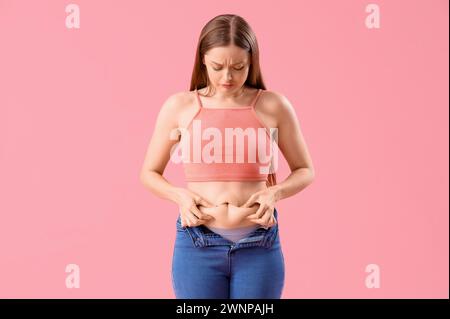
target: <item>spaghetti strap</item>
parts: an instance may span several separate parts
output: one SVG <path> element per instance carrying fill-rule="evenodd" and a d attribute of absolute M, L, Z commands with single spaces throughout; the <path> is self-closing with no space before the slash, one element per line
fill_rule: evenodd
<path fill-rule="evenodd" d="M 250 106 L 251 106 L 253 109 L 255 105 L 257 100 L 260 95 L 262 91 L 262 89 L 258 89 L 258 91 Z"/>
<path fill-rule="evenodd" d="M 200 108 L 203 108 L 203 106 L 199 96 L 198 90 L 196 88 L 195 91 L 198 102 Z"/>

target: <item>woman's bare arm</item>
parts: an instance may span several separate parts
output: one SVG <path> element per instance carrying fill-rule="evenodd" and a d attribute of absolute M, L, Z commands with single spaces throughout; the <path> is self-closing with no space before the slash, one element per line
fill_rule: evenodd
<path fill-rule="evenodd" d="M 275 197 L 279 200 L 293 195 L 299 192 L 311 183 L 314 179 L 315 174 L 313 164 L 297 118 L 295 110 L 287 98 L 282 95 L 274 92 L 277 102 L 273 104 L 274 106 L 274 114 L 277 114 L 278 141 L 278 146 L 290 167 L 291 173 L 283 182 L 273 186 L 276 191 Z"/>
<path fill-rule="evenodd" d="M 170 158 L 170 152 L 172 148 L 179 141 L 170 138 L 170 134 L 178 128 L 177 114 L 179 114 L 180 98 L 182 93 L 178 93 L 172 95 L 165 101 L 158 114 L 152 137 L 148 146 L 143 164 L 140 173 L 140 180 L 148 189 L 161 198 L 166 199 L 178 204 L 179 202 L 179 194 L 180 188 L 171 184 L 162 176 L 165 168 Z"/>

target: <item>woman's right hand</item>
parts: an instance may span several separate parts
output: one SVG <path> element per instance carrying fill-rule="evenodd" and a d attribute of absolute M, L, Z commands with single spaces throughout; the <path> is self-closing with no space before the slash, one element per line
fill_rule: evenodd
<path fill-rule="evenodd" d="M 191 227 L 197 226 L 205 223 L 210 220 L 214 218 L 213 216 L 203 213 L 198 209 L 197 204 L 206 207 L 216 207 L 210 203 L 199 195 L 189 190 L 181 187 L 178 191 L 178 203 L 180 210 L 180 216 L 182 228 L 186 226 Z"/>

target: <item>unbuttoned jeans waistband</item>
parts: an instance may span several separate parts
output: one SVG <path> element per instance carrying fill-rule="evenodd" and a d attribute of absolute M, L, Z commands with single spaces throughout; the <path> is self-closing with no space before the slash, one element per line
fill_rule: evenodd
<path fill-rule="evenodd" d="M 274 210 L 274 216 L 277 222 L 275 225 L 267 229 L 267 230 L 261 227 L 257 229 L 246 237 L 235 243 L 229 240 L 224 238 L 218 234 L 213 232 L 206 227 L 202 225 L 191 227 L 182 227 L 180 215 L 178 217 L 176 223 L 178 230 L 186 231 L 192 239 L 193 243 L 196 247 L 200 247 L 222 245 L 230 245 L 234 247 L 255 247 L 259 246 L 261 247 L 270 248 L 277 237 L 278 233 L 278 212 L 276 208 Z"/>

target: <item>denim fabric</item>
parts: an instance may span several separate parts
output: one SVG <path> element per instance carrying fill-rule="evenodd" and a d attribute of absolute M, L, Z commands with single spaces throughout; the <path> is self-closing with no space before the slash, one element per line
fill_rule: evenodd
<path fill-rule="evenodd" d="M 280 299 L 284 285 L 285 273 L 284 256 L 281 248 L 278 223 L 268 229 L 258 228 L 247 236 L 235 243 L 213 232 L 203 225 L 192 227 L 182 227 L 179 215 L 176 224 L 176 234 L 172 262 L 172 283 L 176 298 L 189 299 L 255 299 Z M 275 208 L 274 215 L 278 221 L 278 213 Z"/>

